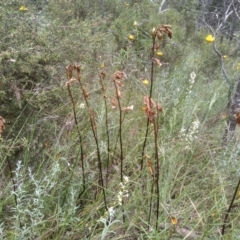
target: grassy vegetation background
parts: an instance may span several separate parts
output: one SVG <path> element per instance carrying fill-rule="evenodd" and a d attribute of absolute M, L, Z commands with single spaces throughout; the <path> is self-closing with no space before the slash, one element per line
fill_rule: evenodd
<path fill-rule="evenodd" d="M 171 0 L 167 11 L 158 12 L 159 4 L 146 1 L 93 1 L 39 1 L 35 2 L 12 0 L 0 4 L 1 19 L 0 24 L 0 62 L 0 89 L 1 115 L 5 120 L 5 128 L 0 139 L 1 188 L 0 195 L 0 230 L 2 239 L 220 239 L 224 217 L 239 179 L 238 157 L 239 151 L 238 126 L 235 138 L 226 146 L 222 144 L 222 137 L 225 129 L 228 99 L 228 88 L 224 80 L 221 61 L 213 49 L 213 43 L 206 43 L 205 38 L 209 33 L 207 29 L 198 29 L 196 22 L 199 13 L 188 11 Z M 220 37 L 216 36 L 215 43 L 223 57 L 223 63 L 231 82 L 235 87 L 239 72 L 239 47 L 236 42 L 220 41 Z M 163 111 L 158 114 L 149 130 L 143 159 L 142 153 L 147 121 L 143 97 L 148 95 L 153 83 L 152 99 L 163 107 Z M 152 65 L 152 30 L 164 24 L 171 24 L 173 35 L 171 39 L 164 37 L 154 55 L 163 65 Z M 225 239 L 238 239 L 239 231 L 238 193 L 233 211 L 229 217 L 230 226 L 225 233 Z M 89 96 L 84 98 L 74 69 L 74 83 L 65 85 L 71 79 L 66 76 L 66 66 L 81 64 L 81 82 Z M 156 143 L 155 125 L 157 129 L 157 147 L 159 163 L 159 194 L 153 188 L 155 181 L 151 173 L 151 167 L 155 170 Z M 122 86 L 117 87 L 121 92 L 121 98 L 117 96 L 113 75 L 118 71 L 124 72 L 124 79 L 120 79 Z M 99 180 L 99 158 L 101 163 L 104 189 Z M 104 74 L 102 91 L 99 74 L 101 70 Z M 134 109 L 123 111 L 119 110 L 119 102 L 122 109 L 129 107 Z M 195 7 L 195 1 L 189 1 L 189 7 Z M 158 218 L 157 213 L 158 199 L 160 205 Z M 68 86 L 71 91 L 72 100 L 69 95 Z M 105 205 L 103 190 L 105 190 Z"/>

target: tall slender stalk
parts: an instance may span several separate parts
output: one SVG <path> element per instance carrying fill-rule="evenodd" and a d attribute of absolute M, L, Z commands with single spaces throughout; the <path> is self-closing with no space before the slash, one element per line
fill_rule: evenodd
<path fill-rule="evenodd" d="M 119 82 L 124 79 L 125 75 L 125 73 L 117 71 L 117 72 L 114 73 L 112 79 L 113 80 L 116 93 L 116 95 L 119 111 L 119 136 L 120 154 L 120 180 L 123 184 L 123 161 L 124 159 L 123 154 L 123 150 L 122 133 L 122 108 L 120 98 L 121 93 L 120 90 L 120 86 L 122 86 L 123 85 Z M 124 210 L 124 202 L 122 197 L 122 206 L 123 218 L 123 222 L 125 221 Z"/>
<path fill-rule="evenodd" d="M 72 82 L 76 80 L 72 78 L 74 69 L 72 65 L 68 65 L 66 68 L 66 75 L 68 80 L 66 84 L 71 101 L 73 109 L 74 118 L 77 129 L 79 139 L 80 151 L 81 152 L 80 159 L 82 171 L 83 187 L 81 192 L 80 190 L 78 197 L 78 199 L 79 201 L 82 195 L 85 191 L 86 187 L 85 186 L 86 182 L 85 181 L 85 171 L 84 162 L 83 147 L 83 143 L 81 133 L 79 128 L 78 123 L 76 112 L 76 109 L 74 99 L 72 94 L 71 89 L 70 87 Z M 64 204 L 64 201 L 63 202 Z"/>
<path fill-rule="evenodd" d="M 152 42 L 151 61 L 151 65 L 150 82 L 150 86 L 149 97 L 151 100 L 153 93 L 154 74 L 154 64 L 156 64 L 157 63 L 160 67 L 161 65 L 161 63 L 159 59 L 154 58 L 155 51 L 158 50 L 159 46 L 159 44 L 157 44 L 156 39 L 161 40 L 163 39 L 163 35 L 167 35 L 169 38 L 173 38 L 172 37 L 171 25 L 161 25 L 163 26 L 159 26 L 157 29 L 153 28 L 152 33 Z M 145 135 L 142 150 L 142 156 L 140 166 L 140 170 L 144 169 L 143 168 L 143 162 L 147 140 L 149 129 L 149 120 L 148 118 L 147 122 Z"/>
<path fill-rule="evenodd" d="M 140 170 L 144 169 L 143 168 L 143 161 L 145 153 L 145 151 L 147 140 L 149 129 L 149 119 L 147 119 L 146 130 L 144 138 L 144 142 L 143 143 L 141 157 L 142 155 L 140 166 Z M 152 97 L 153 86 L 154 74 L 154 64 L 152 60 L 151 64 L 151 68 L 150 81 L 150 90 L 149 95 L 151 99 Z M 154 56 L 154 52 L 155 40 L 156 36 L 153 35 L 152 38 L 152 45 L 151 60 Z"/>
<path fill-rule="evenodd" d="M 158 228 L 159 213 L 160 199 L 159 182 L 159 178 L 160 166 L 158 152 L 158 126 L 157 122 L 158 118 L 158 113 L 157 115 L 157 119 L 154 120 L 154 134 L 155 152 L 155 179 L 156 189 L 157 201 L 156 218 L 156 231 Z"/>
<path fill-rule="evenodd" d="M 144 103 L 146 107 L 146 113 L 150 123 L 153 125 L 154 129 L 154 140 L 155 160 L 155 166 L 154 170 L 153 170 L 150 157 L 148 155 L 144 155 L 147 157 L 148 161 L 148 167 L 151 175 L 153 179 L 152 180 L 151 194 L 149 211 L 149 215 L 148 222 L 150 226 L 151 216 L 153 195 L 154 189 L 154 185 L 157 198 L 156 215 L 156 231 L 158 228 L 159 213 L 160 199 L 159 180 L 160 164 L 159 160 L 158 147 L 158 111 L 162 111 L 162 107 L 158 104 L 155 103 L 152 99 L 145 95 L 144 99 Z"/>
<path fill-rule="evenodd" d="M 150 226 L 151 217 L 152 209 L 152 201 L 153 197 L 154 183 L 154 177 L 153 175 L 153 180 L 151 188 L 151 190 L 150 195 L 151 193 L 150 202 L 149 210 L 148 223 L 148 229 Z"/>
<path fill-rule="evenodd" d="M 227 224 L 227 220 L 231 210 L 233 206 L 234 201 L 238 192 L 238 190 L 240 186 L 240 178 L 237 185 L 237 186 L 234 193 L 230 204 L 226 214 L 225 215 L 223 224 L 221 233 L 222 235 L 223 236 L 225 232 L 225 229 Z"/>
<path fill-rule="evenodd" d="M 159 181 L 159 176 L 160 166 L 158 152 L 158 111 L 162 111 L 162 107 L 154 102 L 152 98 L 153 93 L 154 75 L 154 64 L 160 66 L 162 65 L 159 59 L 154 58 L 155 51 L 159 49 L 159 44 L 156 43 L 156 39 L 161 40 L 163 39 L 163 35 L 166 34 L 170 38 L 172 38 L 172 31 L 170 30 L 171 26 L 169 25 L 163 25 L 157 28 L 158 29 L 153 28 L 152 33 L 152 43 L 151 62 L 150 87 L 149 96 L 144 96 L 144 103 L 146 108 L 145 112 L 147 115 L 147 123 L 145 135 L 142 150 L 142 157 L 140 165 L 140 170 L 144 169 L 143 168 L 143 162 L 148 135 L 149 129 L 149 123 L 153 124 L 154 128 L 154 135 L 155 157 L 155 175 L 153 179 L 153 183 L 151 188 L 150 211 L 148 220 L 150 225 L 152 206 L 152 198 L 154 187 L 154 182 L 156 186 L 157 203 L 156 210 L 156 230 L 158 229 L 159 215 L 160 198 Z"/>
<path fill-rule="evenodd" d="M 82 172 L 83 184 L 83 188 L 81 192 L 80 192 L 78 196 L 78 200 L 80 199 L 82 195 L 85 191 L 85 175 L 84 160 L 82 139 L 81 133 L 78 125 L 78 120 L 77 120 L 75 104 L 73 97 L 71 92 L 70 83 L 65 84 L 67 85 L 69 95 L 72 103 L 74 118 L 77 129 L 79 140 L 80 149 L 81 153 L 81 157 L 80 157 Z"/>
<path fill-rule="evenodd" d="M 105 76 L 105 73 L 101 72 L 100 72 L 99 76 L 100 78 L 99 80 L 101 87 L 104 100 L 105 112 L 105 124 L 106 128 L 107 142 L 107 165 L 106 182 L 106 187 L 107 187 L 109 171 L 110 154 L 110 140 L 108 124 L 108 115 L 107 102 L 106 89 L 103 84 L 103 80 Z"/>
<path fill-rule="evenodd" d="M 102 169 L 101 155 L 100 152 L 98 140 L 96 127 L 94 123 L 94 119 L 88 100 L 88 94 L 86 90 L 84 88 L 81 81 L 80 69 L 80 65 L 75 65 L 74 68 L 76 69 L 77 73 L 77 79 L 79 83 L 81 90 L 85 100 L 86 106 L 88 110 L 89 117 L 92 130 L 96 146 L 97 150 L 97 154 L 99 173 L 99 182 L 102 189 L 103 196 L 104 200 L 104 204 L 106 211 L 108 210 L 107 205 L 105 189 L 104 185 Z"/>
<path fill-rule="evenodd" d="M 123 152 L 122 135 L 122 112 L 120 98 L 118 94 L 118 88 L 115 80 L 113 80 L 116 92 L 116 94 L 119 110 L 119 137 L 120 153 L 120 164 L 121 162 L 120 171 L 120 179 L 122 183 L 123 181 Z"/>

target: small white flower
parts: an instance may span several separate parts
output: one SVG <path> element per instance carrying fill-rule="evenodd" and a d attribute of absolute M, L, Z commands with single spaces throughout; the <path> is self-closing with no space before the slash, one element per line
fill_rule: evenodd
<path fill-rule="evenodd" d="M 114 216 L 116 211 L 115 211 L 113 207 L 109 207 L 108 210 L 110 218 L 111 220 Z"/>
<path fill-rule="evenodd" d="M 129 177 L 127 176 L 123 176 L 124 182 L 125 184 L 129 182 Z"/>
<path fill-rule="evenodd" d="M 191 79 L 195 80 L 196 76 L 195 72 L 193 71 L 190 75 Z"/>
<path fill-rule="evenodd" d="M 190 75 L 189 84 L 190 82 L 189 90 L 190 90 L 195 82 L 196 75 L 195 72 L 192 72 Z"/>
<path fill-rule="evenodd" d="M 80 104 L 80 109 L 84 109 L 85 108 L 85 104 L 83 103 Z"/>

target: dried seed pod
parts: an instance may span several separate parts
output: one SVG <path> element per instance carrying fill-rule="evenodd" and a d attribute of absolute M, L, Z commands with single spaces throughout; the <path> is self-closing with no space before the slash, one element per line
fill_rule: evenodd
<path fill-rule="evenodd" d="M 90 97 L 89 96 L 89 92 L 88 92 L 84 89 L 83 88 L 83 93 L 86 98 Z"/>
<path fill-rule="evenodd" d="M 101 79 L 105 79 L 106 73 L 102 71 L 101 70 L 99 74 Z"/>
<path fill-rule="evenodd" d="M 149 170 L 151 176 L 154 177 L 154 170 L 153 170 L 151 158 L 146 154 L 145 156 L 147 159 L 148 170 Z"/>
<path fill-rule="evenodd" d="M 162 66 L 162 64 L 159 59 L 155 58 L 152 58 L 153 63 L 157 64 L 158 66 Z"/>
<path fill-rule="evenodd" d="M 168 28 L 172 28 L 172 26 L 170 25 L 164 24 L 163 27 Z"/>
<path fill-rule="evenodd" d="M 158 30 L 157 35 L 158 40 L 162 40 L 163 38 L 163 37 L 160 31 L 159 32 Z"/>
<path fill-rule="evenodd" d="M 77 80 L 75 78 L 71 78 L 70 80 L 66 82 L 66 86 L 69 87 L 67 86 L 71 86 L 71 84 L 75 81 Z"/>
<path fill-rule="evenodd" d="M 116 79 L 123 80 L 127 78 L 127 77 L 125 73 L 121 71 L 116 71 L 113 75 L 114 78 Z"/>
<path fill-rule="evenodd" d="M 73 69 L 74 69 L 72 65 L 70 64 L 66 67 L 66 71 L 67 79 L 71 79 L 73 74 Z"/>

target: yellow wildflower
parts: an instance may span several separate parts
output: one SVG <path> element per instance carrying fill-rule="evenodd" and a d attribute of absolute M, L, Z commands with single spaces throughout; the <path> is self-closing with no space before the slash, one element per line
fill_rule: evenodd
<path fill-rule="evenodd" d="M 210 34 L 208 35 L 207 36 L 205 39 L 206 42 L 210 43 L 214 42 L 215 38 Z"/>
<path fill-rule="evenodd" d="M 240 64 L 239 62 L 236 66 L 236 67 L 237 72 L 240 68 Z"/>
<path fill-rule="evenodd" d="M 150 82 L 146 79 L 141 82 L 145 85 L 148 85 L 149 83 Z"/>
<path fill-rule="evenodd" d="M 27 11 L 28 9 L 24 6 L 22 6 L 18 9 L 21 11 Z"/>
<path fill-rule="evenodd" d="M 227 59 L 227 56 L 225 55 L 222 57 L 225 59 Z"/>
<path fill-rule="evenodd" d="M 133 25 L 135 26 L 138 26 L 138 22 L 136 21 L 135 20 Z"/>
<path fill-rule="evenodd" d="M 128 38 L 129 40 L 133 41 L 134 40 L 134 36 L 133 35 L 129 35 Z"/>
<path fill-rule="evenodd" d="M 176 219 L 174 216 L 171 216 L 171 222 L 173 225 L 177 225 L 178 223 L 177 217 Z"/>
<path fill-rule="evenodd" d="M 157 51 L 156 54 L 159 56 L 163 56 L 163 53 L 161 51 Z"/>

